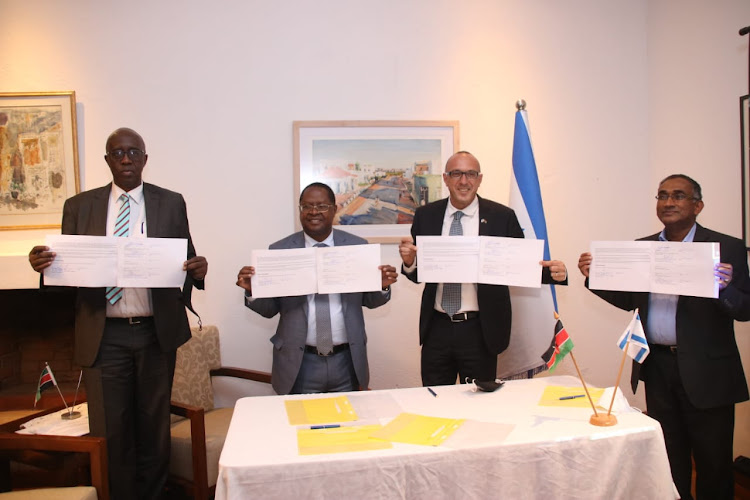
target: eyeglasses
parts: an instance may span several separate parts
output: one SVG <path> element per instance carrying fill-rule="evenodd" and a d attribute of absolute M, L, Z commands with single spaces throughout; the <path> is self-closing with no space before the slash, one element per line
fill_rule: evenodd
<path fill-rule="evenodd" d="M 316 205 L 308 204 L 303 204 L 299 206 L 300 212 L 307 213 L 311 212 L 315 210 L 320 213 L 325 213 L 335 206 L 334 205 L 328 204 L 320 204 Z"/>
<path fill-rule="evenodd" d="M 127 153 L 127 155 L 131 161 L 137 161 L 141 160 L 145 156 L 145 152 L 139 149 L 134 148 L 126 151 L 120 149 L 116 149 L 107 153 L 107 155 L 114 159 L 116 161 L 121 161 L 124 157 Z"/>
<path fill-rule="evenodd" d="M 678 192 L 671 193 L 661 193 L 657 194 L 655 198 L 659 201 L 666 201 L 671 198 L 677 202 L 683 201 L 687 199 L 698 202 L 699 198 L 690 196 L 683 192 Z"/>
<path fill-rule="evenodd" d="M 470 180 L 475 180 L 481 175 L 480 172 L 471 170 L 467 171 L 454 170 L 446 173 L 446 175 L 455 180 L 459 179 L 463 176 Z"/>

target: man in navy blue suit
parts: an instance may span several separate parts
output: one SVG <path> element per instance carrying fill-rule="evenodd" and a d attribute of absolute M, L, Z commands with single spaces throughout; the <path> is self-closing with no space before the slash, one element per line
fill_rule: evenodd
<path fill-rule="evenodd" d="M 508 347 L 511 328 L 511 304 L 508 286 L 471 283 L 463 283 L 454 290 L 460 297 L 458 309 L 451 310 L 444 301 L 446 285 L 450 288 L 454 284 L 426 283 L 423 291 L 419 324 L 422 381 L 424 386 L 455 384 L 457 374 L 462 383 L 467 379 L 494 380 L 497 372 L 497 355 Z M 420 235 L 449 235 L 453 233 L 451 226 L 461 226 L 461 234 L 469 236 L 479 235 L 524 238 L 523 231 L 513 210 L 503 205 L 478 197 L 477 192 L 482 180 L 480 164 L 472 154 L 462 151 L 455 154 L 447 161 L 443 179 L 450 193 L 449 197 L 418 208 L 415 213 L 411 231 L 412 237 L 402 239 L 399 250 L 403 262 L 402 273 L 414 283 L 418 283 L 415 238 Z M 567 284 L 567 269 L 560 260 L 543 261 L 542 283 Z"/>
<path fill-rule="evenodd" d="M 682 499 L 691 499 L 692 456 L 696 466 L 696 492 L 699 499 L 732 499 L 734 486 L 732 465 L 733 453 L 734 404 L 748 400 L 748 388 L 734 334 L 734 321 L 750 321 L 750 280 L 748 276 L 747 251 L 742 240 L 701 227 L 696 220 L 704 205 L 701 188 L 695 180 L 683 174 L 675 174 L 667 177 L 660 183 L 657 195 L 656 212 L 665 229 L 640 240 L 684 242 L 720 242 L 720 262 L 714 271 L 720 290 L 718 299 L 650 293 L 590 290 L 595 294 L 620 309 L 629 310 L 639 309 L 651 352 L 642 364 L 634 362 L 631 377 L 632 391 L 636 391 L 639 379 L 645 381 L 647 413 L 661 423 L 673 478 Z M 578 267 L 585 277 L 587 286 L 592 257 L 590 253 L 580 255 Z"/>

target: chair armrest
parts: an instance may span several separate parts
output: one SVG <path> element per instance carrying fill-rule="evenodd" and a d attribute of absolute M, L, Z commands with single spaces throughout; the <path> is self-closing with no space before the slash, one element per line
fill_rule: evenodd
<path fill-rule="evenodd" d="M 171 413 L 190 419 L 191 438 L 193 481 L 199 487 L 199 498 L 208 498 L 208 493 L 206 437 L 204 416 L 205 412 L 203 408 L 185 404 L 175 401 L 171 401 L 170 408 Z"/>
<path fill-rule="evenodd" d="M 8 434 L 0 434 L 0 450 L 12 451 L 17 450 L 28 450 L 85 453 L 89 454 L 89 460 L 92 485 L 96 490 L 99 499 L 109 499 L 108 464 L 106 445 L 106 439 L 101 437 L 83 436 L 78 437 L 66 436 L 36 435 L 26 435 L 10 433 Z"/>
<path fill-rule="evenodd" d="M 255 381 L 263 383 L 271 384 L 271 374 L 266 372 L 259 371 L 241 368 L 227 367 L 221 367 L 210 371 L 210 376 L 222 376 L 238 378 Z"/>

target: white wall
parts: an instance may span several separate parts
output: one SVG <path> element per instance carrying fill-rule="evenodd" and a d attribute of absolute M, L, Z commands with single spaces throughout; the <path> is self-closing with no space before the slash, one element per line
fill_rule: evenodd
<path fill-rule="evenodd" d="M 591 384 L 612 385 L 619 352 L 612 346 L 629 317 L 585 291 L 576 269 L 577 258 L 592 239 L 631 239 L 658 230 L 652 197 L 660 177 L 681 170 L 703 183 L 707 206 L 700 220 L 711 228 L 739 236 L 741 232 L 737 97 L 747 91 L 747 43 L 736 32 L 750 21 L 750 1 L 730 0 L 716 2 L 655 0 L 575 1 L 408 0 L 226 1 L 101 2 L 92 0 L 12 2 L 0 0 L 0 91 L 76 90 L 83 188 L 105 185 L 111 178 L 102 158 L 106 136 L 118 126 L 131 126 L 143 134 L 150 154 L 145 179 L 185 194 L 196 248 L 210 260 L 207 290 L 193 295 L 204 321 L 221 327 L 224 364 L 270 370 L 271 337 L 277 321 L 263 319 L 242 306 L 242 291 L 234 285 L 237 269 L 247 263 L 250 249 L 261 248 L 293 231 L 292 120 L 460 120 L 461 147 L 477 154 L 485 174 L 481 195 L 507 203 L 515 100 L 526 99 L 554 257 L 565 260 L 571 272 L 571 286 L 558 289 L 560 310 L 576 345 L 576 357 Z M 366 314 L 373 388 L 419 385 L 419 352 L 416 327 L 421 288 L 403 279 L 394 288 L 392 302 Z M 749 406 L 739 405 L 736 453 L 750 454 Z M 3 232 L 0 239 L 25 247 L 43 238 L 42 232 Z M 746 363 L 750 367 L 750 342 L 747 325 L 737 327 Z M 383 246 L 383 262 L 399 265 L 396 246 Z M 641 392 L 633 403 L 644 407 Z M 560 372 L 572 372 L 569 360 Z"/>

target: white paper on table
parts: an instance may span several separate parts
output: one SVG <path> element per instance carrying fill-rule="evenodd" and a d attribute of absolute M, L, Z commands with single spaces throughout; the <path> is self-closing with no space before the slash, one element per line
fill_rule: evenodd
<path fill-rule="evenodd" d="M 542 266 L 538 263 L 543 260 L 544 250 L 544 240 L 487 236 L 480 236 L 480 248 L 479 259 L 480 263 L 479 278 L 478 283 L 540 288 Z"/>
<path fill-rule="evenodd" d="M 479 276 L 479 236 L 416 236 L 418 271 L 419 282 L 440 283 L 477 283 Z"/>
<path fill-rule="evenodd" d="M 714 273 L 714 266 L 720 262 L 720 244 L 716 242 L 652 242 L 654 246 L 654 255 L 651 291 L 657 293 L 714 298 L 718 298 L 719 289 Z"/>
<path fill-rule="evenodd" d="M 599 290 L 609 290 L 643 292 L 650 291 L 652 251 L 651 241 L 592 241 L 590 247 L 592 258 L 589 276 L 589 288 Z"/>
<path fill-rule="evenodd" d="M 110 286 L 152 288 L 182 287 L 186 272 L 182 269 L 187 253 L 187 240 L 176 238 L 128 238 L 109 236 L 68 235 L 47 235 L 45 243 L 56 255 L 52 265 L 43 271 L 45 285 L 92 287 Z"/>
<path fill-rule="evenodd" d="M 117 240 L 119 256 L 118 280 L 117 285 L 126 288 L 161 288 L 182 287 L 185 281 L 186 273 L 183 269 L 187 254 L 187 239 L 181 238 L 132 238 L 112 237 Z"/>
<path fill-rule="evenodd" d="M 621 241 L 591 242 L 592 262 L 588 286 L 593 289 L 647 292 L 678 295 L 714 298 L 718 298 L 718 284 L 714 276 L 714 266 L 720 262 L 720 244 L 716 242 L 697 242 Z"/>
<path fill-rule="evenodd" d="M 49 267 L 43 270 L 44 280 L 45 285 L 58 286 L 103 287 L 117 285 L 117 269 L 118 253 L 116 239 L 122 238 L 95 236 L 65 235 L 47 235 L 44 244 L 57 254 Z"/>
<path fill-rule="evenodd" d="M 251 254 L 251 264 L 255 269 L 255 275 L 251 277 L 252 293 L 254 298 L 297 296 L 317 293 L 316 248 L 296 248 L 294 249 L 253 250 Z"/>
<path fill-rule="evenodd" d="M 381 250 L 379 244 L 368 244 L 364 245 L 355 245 L 317 248 L 316 256 L 318 273 L 318 293 L 322 294 L 363 292 L 378 291 L 382 289 L 382 275 L 379 269 Z"/>

